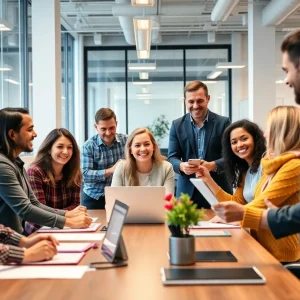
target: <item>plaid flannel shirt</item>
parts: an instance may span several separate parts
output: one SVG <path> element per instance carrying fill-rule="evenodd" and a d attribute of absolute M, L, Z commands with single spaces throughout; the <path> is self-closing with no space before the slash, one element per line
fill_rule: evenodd
<path fill-rule="evenodd" d="M 100 196 L 104 196 L 104 188 L 111 185 L 112 176 L 105 178 L 105 170 L 111 167 L 120 159 L 124 158 L 124 152 L 127 136 L 123 134 L 116 134 L 115 139 L 111 146 L 106 146 L 102 141 L 99 135 L 97 134 L 85 142 L 82 148 L 81 155 L 81 161 L 83 177 L 83 190 L 85 194 L 94 199 L 98 200 Z"/>
<path fill-rule="evenodd" d="M 76 186 L 71 187 L 67 188 L 62 180 L 56 181 L 56 185 L 53 186 L 47 177 L 45 172 L 41 168 L 37 166 L 31 166 L 27 171 L 28 176 L 31 187 L 36 197 L 42 204 L 46 205 L 55 209 L 72 210 L 77 207 L 80 203 L 80 187 Z M 26 233 L 30 234 L 40 228 L 41 226 L 28 222 L 25 222 L 25 229 Z"/>

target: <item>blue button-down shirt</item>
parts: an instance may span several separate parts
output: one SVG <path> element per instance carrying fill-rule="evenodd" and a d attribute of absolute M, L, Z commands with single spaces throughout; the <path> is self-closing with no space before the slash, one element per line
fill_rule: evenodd
<path fill-rule="evenodd" d="M 197 146 L 198 158 L 203 159 L 204 159 L 205 154 L 204 151 L 205 131 L 205 125 L 208 121 L 208 117 L 209 111 L 207 111 L 207 115 L 202 124 L 202 127 L 198 127 L 198 126 L 194 121 L 192 118 L 192 116 L 190 116 L 194 132 L 195 144 Z"/>
<path fill-rule="evenodd" d="M 85 142 L 82 148 L 81 157 L 81 164 L 83 176 L 83 189 L 84 193 L 93 198 L 98 200 L 100 196 L 104 195 L 104 188 L 111 185 L 112 176 L 105 178 L 105 170 L 113 166 L 119 159 L 124 158 L 124 152 L 127 136 L 123 134 L 117 134 L 114 141 L 111 146 L 108 146 L 103 143 L 99 135 L 97 134 Z"/>

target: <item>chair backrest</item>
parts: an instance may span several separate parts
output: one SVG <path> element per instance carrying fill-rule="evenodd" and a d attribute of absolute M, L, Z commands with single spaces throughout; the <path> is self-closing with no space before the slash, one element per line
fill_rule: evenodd
<path fill-rule="evenodd" d="M 34 161 L 35 157 L 36 156 L 31 155 L 33 156 L 25 156 L 27 155 L 23 156 L 20 157 L 24 163 L 24 167 L 27 172 L 27 170 L 28 168 L 33 161 Z"/>

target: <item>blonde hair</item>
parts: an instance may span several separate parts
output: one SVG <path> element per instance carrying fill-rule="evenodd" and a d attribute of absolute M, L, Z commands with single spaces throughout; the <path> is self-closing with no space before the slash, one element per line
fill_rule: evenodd
<path fill-rule="evenodd" d="M 268 115 L 267 124 L 268 135 L 267 142 L 267 157 L 275 157 L 287 152 L 300 149 L 300 141 L 299 137 L 300 127 L 300 109 L 294 106 L 278 106 L 271 110 Z"/>
<path fill-rule="evenodd" d="M 135 159 L 131 152 L 131 148 L 133 140 L 136 136 L 141 134 L 146 133 L 148 134 L 153 145 L 154 150 L 153 152 L 152 159 L 154 163 L 156 163 L 161 164 L 165 159 L 165 157 L 161 155 L 159 148 L 155 139 L 153 135 L 149 129 L 145 128 L 136 128 L 130 135 L 127 140 L 125 147 L 125 174 L 128 179 L 129 185 L 132 186 L 139 186 L 139 182 L 137 174 L 136 160 Z"/>

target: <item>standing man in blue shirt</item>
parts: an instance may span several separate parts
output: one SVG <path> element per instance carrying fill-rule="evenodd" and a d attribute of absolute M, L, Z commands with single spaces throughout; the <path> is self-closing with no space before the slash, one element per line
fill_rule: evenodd
<path fill-rule="evenodd" d="M 98 133 L 85 142 L 82 148 L 81 159 L 83 178 L 83 190 L 81 203 L 89 209 L 105 209 L 105 201 L 104 188 L 111 185 L 112 176 L 118 162 L 124 155 L 124 150 L 127 137 L 126 135 L 116 133 L 117 125 L 116 115 L 110 108 L 100 108 L 95 115 L 95 128 Z"/>
<path fill-rule="evenodd" d="M 195 80 L 187 84 L 184 91 L 185 102 L 188 113 L 182 117 L 173 122 L 170 130 L 168 154 L 168 159 L 173 166 L 175 172 L 179 174 L 176 191 L 176 196 L 179 197 L 181 193 L 186 193 L 190 195 L 192 200 L 197 203 L 198 207 L 210 208 L 209 204 L 205 199 L 193 185 L 189 179 L 194 177 L 199 167 L 188 162 L 189 159 L 201 159 L 200 163 L 211 171 L 211 175 L 220 187 L 228 193 L 232 193 L 232 188 L 229 183 L 223 170 L 222 148 L 221 143 L 223 132 L 230 123 L 229 118 L 218 115 L 208 110 L 208 104 L 210 100 L 207 87 L 203 82 Z"/>

